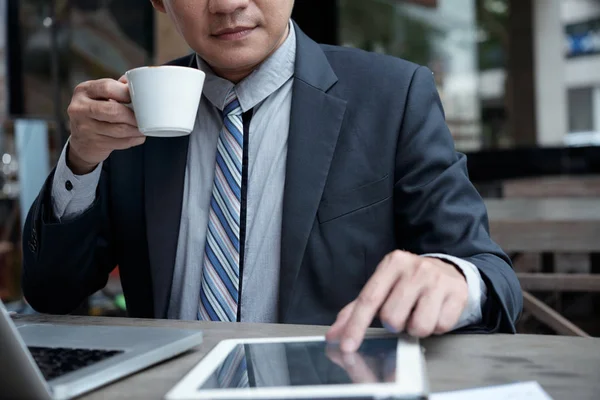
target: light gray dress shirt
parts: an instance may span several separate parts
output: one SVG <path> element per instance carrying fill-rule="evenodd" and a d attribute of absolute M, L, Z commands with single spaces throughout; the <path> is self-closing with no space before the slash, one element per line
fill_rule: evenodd
<path fill-rule="evenodd" d="M 244 113 L 252 108 L 254 113 L 249 129 L 246 237 L 241 306 L 241 320 L 252 322 L 277 322 L 280 251 L 283 197 L 296 51 L 296 37 L 293 24 L 290 24 L 290 34 L 281 47 L 249 76 L 236 85 L 215 75 L 208 65 L 197 56 L 199 66 L 207 75 L 195 127 L 191 133 L 185 179 L 182 214 L 168 314 L 168 318 L 192 320 L 197 318 L 202 263 L 215 167 L 217 139 L 224 122 L 221 114 L 228 92 L 234 88 Z M 93 204 L 102 166 L 85 176 L 75 176 L 66 165 L 66 146 L 57 165 L 52 188 L 53 212 L 59 220 L 74 218 L 82 213 Z M 459 267 L 466 277 L 469 289 L 468 304 L 455 328 L 479 322 L 482 317 L 481 305 L 486 301 L 486 287 L 477 268 L 467 261 L 443 254 L 430 254 L 430 256 L 446 259 Z M 73 184 L 72 191 L 67 191 L 64 184 L 69 179 Z"/>

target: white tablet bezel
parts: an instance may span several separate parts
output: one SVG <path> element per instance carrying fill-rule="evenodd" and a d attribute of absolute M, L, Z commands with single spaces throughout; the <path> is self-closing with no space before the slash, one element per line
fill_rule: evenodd
<path fill-rule="evenodd" d="M 384 398 L 392 395 L 396 398 L 426 398 L 428 393 L 428 385 L 425 370 L 425 363 L 423 354 L 418 340 L 407 336 L 398 337 L 397 355 L 396 382 L 391 383 L 361 384 L 344 384 L 313 386 L 299 386 L 229 389 L 198 390 L 237 345 L 264 343 L 279 343 L 321 341 L 325 340 L 324 336 L 306 337 L 239 339 L 223 340 L 214 348 L 181 380 L 166 394 L 165 399 L 170 400 L 245 399 L 284 399 L 288 398 L 299 399 L 309 399 L 317 397 L 326 397 L 345 396 L 350 397 L 370 396 Z"/>

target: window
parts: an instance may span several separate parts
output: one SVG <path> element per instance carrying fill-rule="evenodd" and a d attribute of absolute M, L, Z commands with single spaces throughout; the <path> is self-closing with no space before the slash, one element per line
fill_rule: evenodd
<path fill-rule="evenodd" d="M 582 88 L 572 89 L 568 91 L 569 123 L 569 132 L 589 132 L 594 130 L 594 118 L 593 114 L 594 110 L 593 97 L 593 88 Z"/>

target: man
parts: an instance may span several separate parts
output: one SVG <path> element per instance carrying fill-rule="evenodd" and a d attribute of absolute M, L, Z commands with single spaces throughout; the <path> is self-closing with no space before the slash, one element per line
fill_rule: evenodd
<path fill-rule="evenodd" d="M 489 237 L 485 207 L 467 177 L 465 157 L 455 152 L 430 70 L 401 60 L 351 49 L 317 45 L 289 20 L 294 0 L 152 0 L 155 8 L 168 14 L 195 54 L 172 63 L 205 70 L 207 77 L 194 133 L 184 138 L 145 138 L 137 131 L 134 113 L 122 104 L 131 101 L 125 81 L 102 80 L 83 83 L 76 88 L 69 109 L 72 137 L 29 214 L 24 232 L 24 294 L 34 308 L 44 312 L 67 313 L 105 284 L 109 273 L 118 264 L 130 316 L 137 317 L 319 324 L 333 324 L 327 339 L 340 340 L 343 351 L 354 351 L 361 342 L 367 327 L 384 325 L 393 332 L 405 331 L 420 337 L 462 329 L 475 332 L 511 332 L 522 307 L 520 288 L 508 258 Z"/>

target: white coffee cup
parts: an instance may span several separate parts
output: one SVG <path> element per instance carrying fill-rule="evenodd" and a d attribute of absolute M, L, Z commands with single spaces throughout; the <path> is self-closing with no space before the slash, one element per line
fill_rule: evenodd
<path fill-rule="evenodd" d="M 147 136 L 166 137 L 184 136 L 190 134 L 194 127 L 201 97 L 206 73 L 194 68 L 175 66 L 159 66 L 157 67 L 141 67 L 126 72 L 133 107 L 140 132 Z"/>

